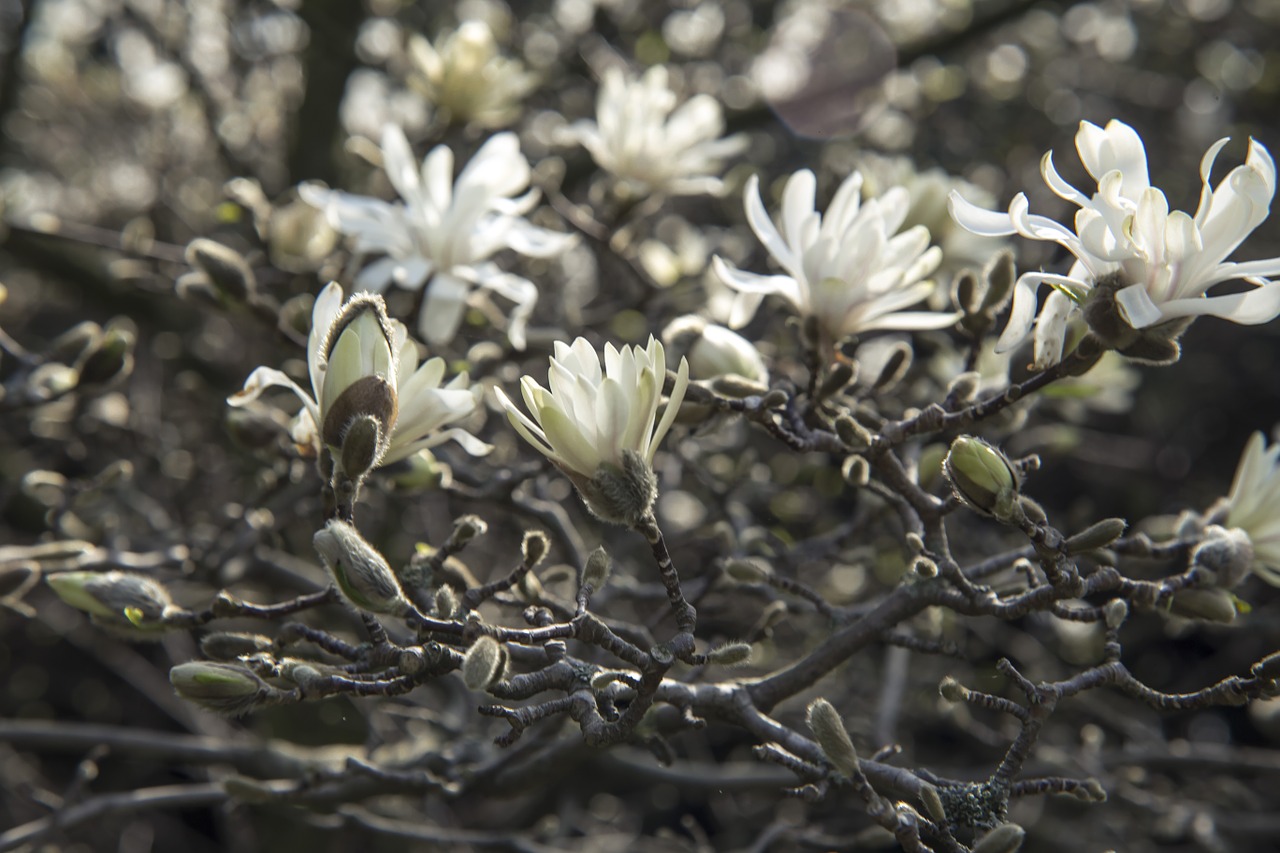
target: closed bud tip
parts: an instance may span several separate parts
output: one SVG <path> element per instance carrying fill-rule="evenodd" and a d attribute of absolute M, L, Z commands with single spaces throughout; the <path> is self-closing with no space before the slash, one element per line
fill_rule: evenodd
<path fill-rule="evenodd" d="M 1212 589 L 1186 589 L 1176 592 L 1169 602 L 1170 612 L 1183 617 L 1205 621 L 1226 624 L 1234 622 L 1237 615 L 1236 599 L 1226 590 L 1216 588 Z"/>
<path fill-rule="evenodd" d="M 229 298 L 238 301 L 244 301 L 256 292 L 256 282 L 252 271 L 243 255 L 228 246 L 206 238 L 197 238 L 187 245 L 185 256 L 188 263 L 197 268 L 212 282 L 215 287 Z"/>
<path fill-rule="evenodd" d="M 865 450 L 872 445 L 874 438 L 870 431 L 851 416 L 846 414 L 836 418 L 835 427 L 838 437 L 849 447 L 856 450 Z"/>
<path fill-rule="evenodd" d="M 581 580 L 581 586 L 590 586 L 593 590 L 598 591 L 604 587 L 608 580 L 611 570 L 611 558 L 602 546 L 598 546 L 589 556 L 584 567 Z"/>
<path fill-rule="evenodd" d="M 921 579 L 930 579 L 936 577 L 939 571 L 937 563 L 933 560 L 925 556 L 919 556 L 913 561 L 912 568 L 912 572 Z"/>
<path fill-rule="evenodd" d="M 825 699 L 819 698 L 810 703 L 807 712 L 807 723 L 828 760 L 840 772 L 849 778 L 859 773 L 859 764 L 856 750 L 846 729 L 838 713 L 832 704 Z"/>
<path fill-rule="evenodd" d="M 364 477 L 378 462 L 384 448 L 384 438 L 382 434 L 381 421 L 375 416 L 368 414 L 359 414 L 354 417 L 343 435 L 339 458 L 342 471 L 350 478 L 357 479 Z"/>
<path fill-rule="evenodd" d="M 200 639 L 200 650 L 206 657 L 221 661 L 232 661 L 242 657 L 271 650 L 274 645 L 270 638 L 259 634 L 236 632 L 213 632 Z"/>
<path fill-rule="evenodd" d="M 1025 836 L 1025 830 L 1017 824 L 1005 823 L 992 830 L 976 842 L 972 848 L 972 853 L 1016 853 L 1021 849 Z"/>
<path fill-rule="evenodd" d="M 845 458 L 842 464 L 841 472 L 843 478 L 847 483 L 856 487 L 865 487 L 870 481 L 870 465 L 864 457 L 857 455 L 852 455 Z"/>
<path fill-rule="evenodd" d="M 970 691 L 951 676 L 945 676 L 939 685 L 939 692 L 942 697 L 948 701 L 954 703 L 960 703 L 966 701 L 969 695 Z"/>
<path fill-rule="evenodd" d="M 772 574 L 771 568 L 755 560 L 732 558 L 725 562 L 725 571 L 728 576 L 739 583 L 766 583 Z"/>
<path fill-rule="evenodd" d="M 461 548 L 477 537 L 486 534 L 488 527 L 487 523 L 477 515 L 468 514 L 460 517 L 454 523 L 454 529 L 451 537 L 455 548 Z"/>
<path fill-rule="evenodd" d="M 505 649 L 497 640 L 490 636 L 485 635 L 478 638 L 468 650 L 464 657 L 461 669 L 464 682 L 469 689 L 477 691 L 486 690 L 501 678 L 504 664 Z"/>
<path fill-rule="evenodd" d="M 535 566 L 543 560 L 549 549 L 550 543 L 546 534 L 539 530 L 527 530 L 524 535 L 521 548 L 523 563 L 531 568 Z"/>
<path fill-rule="evenodd" d="M 177 665 L 170 670 L 169 679 L 179 696 L 214 712 L 231 715 L 241 715 L 264 705 L 267 698 L 275 691 L 248 667 L 232 663 L 197 661 Z"/>
<path fill-rule="evenodd" d="M 1084 530 L 1077 533 L 1067 539 L 1064 546 L 1068 554 L 1079 554 L 1103 548 L 1111 544 L 1122 535 L 1127 527 L 1127 522 L 1121 518 L 1108 518 L 1094 523 Z"/>
<path fill-rule="evenodd" d="M 1129 610 L 1126 600 L 1116 598 L 1109 601 L 1105 604 L 1103 610 L 1106 627 L 1113 631 L 1119 629 L 1129 615 Z"/>
<path fill-rule="evenodd" d="M 733 667 L 749 663 L 752 653 L 751 645 L 747 643 L 737 642 L 723 645 L 711 650 L 707 655 L 708 662 L 712 664 L 727 667 Z"/>
<path fill-rule="evenodd" d="M 1019 478 L 1006 456 L 987 442 L 968 436 L 960 436 L 955 439 L 943 463 L 943 470 L 957 499 L 978 513 L 1008 521 L 1012 514 L 1019 485 Z"/>
<path fill-rule="evenodd" d="M 340 519 L 332 519 L 313 538 L 314 545 L 343 595 L 358 608 L 375 613 L 401 615 L 407 610 L 407 605 L 397 579 L 384 557 L 362 537 L 353 525 Z"/>
<path fill-rule="evenodd" d="M 941 826 L 946 826 L 949 822 L 943 802 L 937 788 L 929 783 L 923 783 L 920 792 L 920 798 L 926 813 L 932 821 Z"/>

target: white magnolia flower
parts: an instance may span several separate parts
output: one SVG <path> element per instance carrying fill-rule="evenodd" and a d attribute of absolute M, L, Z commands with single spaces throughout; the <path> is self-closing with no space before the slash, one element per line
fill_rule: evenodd
<path fill-rule="evenodd" d="M 596 122 L 582 120 L 574 123 L 568 133 L 586 147 L 600 167 L 631 187 L 637 195 L 657 194 L 680 195 L 720 193 L 724 185 L 718 176 L 724 159 L 743 150 L 748 142 L 744 136 L 720 137 L 725 128 L 721 107 L 711 95 L 697 94 L 678 107 L 675 93 L 668 87 L 668 71 L 662 66 L 653 66 L 638 80 L 628 78 L 620 68 L 610 68 L 604 73 L 598 97 Z"/>
<path fill-rule="evenodd" d="M 518 115 L 521 101 L 537 84 L 536 76 L 525 71 L 522 63 L 499 53 L 494 34 L 487 23 L 478 20 L 466 21 L 455 31 L 442 36 L 434 45 L 422 35 L 414 35 L 409 42 L 409 54 L 419 75 L 410 80 L 424 91 L 427 98 L 456 122 L 469 122 L 486 127 L 498 127 L 510 124 Z"/>
<path fill-rule="evenodd" d="M 740 294 L 728 323 L 738 329 L 752 318 L 765 295 L 776 294 L 791 304 L 804 317 L 814 317 L 830 338 L 837 339 L 865 331 L 881 329 L 913 330 L 940 329 L 954 324 L 958 314 L 900 310 L 926 299 L 936 285 L 925 278 L 939 266 L 942 250 L 930 246 L 930 233 L 921 225 L 897 233 L 909 207 L 905 189 L 894 187 L 880 197 L 862 201 L 862 175 L 854 172 L 841 184 L 824 215 L 815 210 L 816 179 L 812 171 L 802 170 L 789 177 L 783 195 L 780 232 L 766 212 L 755 175 L 748 181 L 744 194 L 746 215 L 751 228 L 786 274 L 763 275 L 742 271 L 717 256 L 713 262 L 717 275 Z"/>
<path fill-rule="evenodd" d="M 723 326 L 708 321 L 697 315 L 684 315 L 670 322 L 662 331 L 662 339 L 671 352 L 672 357 L 687 356 L 691 377 L 697 381 L 711 381 L 731 374 L 767 388 L 769 381 L 768 370 L 760 353 L 754 344 L 739 334 Z"/>
<path fill-rule="evenodd" d="M 227 399 L 228 405 L 245 406 L 271 387 L 285 387 L 303 402 L 290 431 L 300 450 L 314 457 L 327 445 L 340 461 L 344 444 L 355 420 L 367 415 L 379 422 L 377 450 L 369 468 L 389 464 L 452 438 L 472 455 L 482 455 L 492 448 L 460 428 L 445 428 L 470 414 L 479 402 L 465 372 L 441 387 L 446 362 L 437 356 L 420 365 L 416 343 L 410 340 L 403 324 L 388 318 L 381 296 L 357 292 L 344 303 L 342 287 L 332 282 L 318 296 L 313 310 L 307 357 L 311 386 L 309 393 L 280 370 L 264 366 L 253 370 L 241 390 Z"/>
<path fill-rule="evenodd" d="M 1254 558 L 1253 570 L 1262 579 L 1275 586 L 1280 586 L 1280 443 L 1273 443 L 1268 447 L 1261 432 L 1255 432 L 1248 441 L 1236 471 L 1227 501 L 1228 510 L 1224 526 L 1230 529 L 1241 529 L 1246 532 L 1252 545 Z"/>
<path fill-rule="evenodd" d="M 688 362 L 682 358 L 674 387 L 660 422 L 655 422 L 666 374 L 664 346 L 650 336 L 647 347 L 632 346 L 619 349 L 606 344 L 603 373 L 599 357 L 586 338 L 577 338 L 571 346 L 557 341 L 550 365 L 547 390 L 529 375 L 521 379 L 522 395 L 532 420 L 497 387 L 494 392 L 516 430 L 567 475 L 580 490 L 589 508 L 604 520 L 634 524 L 650 514 L 657 490 L 652 464 L 656 450 L 674 420 L 689 383 Z"/>
<path fill-rule="evenodd" d="M 523 349 L 525 324 L 538 296 L 534 283 L 501 269 L 488 258 L 506 248 L 530 257 L 549 257 L 564 251 L 575 237 L 537 227 L 521 217 L 537 202 L 537 191 L 513 198 L 530 184 L 531 170 L 513 133 L 492 135 L 453 182 L 453 152 L 446 146 L 436 146 L 418 167 L 402 129 L 389 125 L 383 131 L 382 150 L 387 176 L 403 200 L 397 204 L 307 185 L 298 188 L 303 200 L 324 210 L 333 228 L 353 238 L 357 253 L 385 255 L 357 274 L 355 287 L 381 293 L 393 282 L 404 289 L 427 288 L 418 320 L 418 331 L 429 345 L 447 344 L 456 333 L 469 300 L 490 290 L 515 303 L 507 333 L 513 345 Z"/>
<path fill-rule="evenodd" d="M 986 236 L 1020 235 L 1032 239 L 1057 242 L 1077 258 L 1067 275 L 1025 272 L 1016 283 L 1009 322 L 996 346 L 1001 351 L 1016 347 L 1035 328 L 1035 365 L 1045 368 L 1061 359 L 1067 321 L 1073 309 L 1097 291 L 1113 297 L 1118 318 L 1134 332 L 1174 321 L 1188 322 L 1198 315 L 1212 315 L 1243 324 L 1265 323 L 1280 314 L 1280 284 L 1264 278 L 1280 274 L 1280 257 L 1243 263 L 1225 260 L 1267 216 L 1276 187 L 1275 165 L 1265 148 L 1251 139 L 1245 163 L 1235 168 L 1213 189 L 1209 182 L 1214 160 L 1228 139 L 1220 139 L 1207 150 L 1200 167 L 1202 190 L 1195 214 L 1170 210 L 1164 193 L 1149 184 L 1145 149 L 1135 130 L 1115 119 L 1104 128 L 1082 121 L 1075 143 L 1083 164 L 1098 185 L 1091 197 L 1071 186 L 1056 172 L 1049 151 L 1041 163 L 1045 182 L 1054 193 L 1078 206 L 1074 230 L 1044 216 L 1031 215 L 1025 194 L 1015 195 L 1006 214 L 983 210 L 954 192 L 950 195 L 951 213 L 964 228 Z M 1217 283 L 1240 278 L 1254 287 L 1241 293 L 1210 297 L 1205 293 Z M 1136 334 L 1119 336 L 1092 323 L 1095 332 L 1121 351 Z M 1038 286 L 1046 282 L 1054 288 L 1036 321 Z"/>

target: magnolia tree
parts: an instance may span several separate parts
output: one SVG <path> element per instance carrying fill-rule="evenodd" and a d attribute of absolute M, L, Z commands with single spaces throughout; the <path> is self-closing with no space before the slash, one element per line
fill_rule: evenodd
<path fill-rule="evenodd" d="M 659 57 L 614 14 L 627 61 L 599 34 L 577 69 L 559 41 L 587 29 L 565 3 L 518 26 L 499 7 L 461 7 L 450 25 L 416 34 L 413 13 L 382 10 L 346 37 L 371 68 L 352 70 L 326 170 L 251 158 L 225 123 L 208 127 L 231 170 L 222 201 L 182 243 L 135 217 L 120 232 L 20 207 L 8 301 L 32 326 L 3 325 L 9 536 L 1 548 L 9 686 L 3 850 L 114 839 L 291 850 L 312 832 L 512 850 L 896 849 L 930 851 L 1259 849 L 1277 836 L 1276 755 L 1260 745 L 1280 733 L 1280 636 L 1273 617 L 1280 572 L 1280 450 L 1260 417 L 1238 460 L 1205 482 L 1218 495 L 1098 496 L 1064 465 L 1101 416 L 1123 420 L 1144 377 L 1177 375 L 1228 335 L 1182 342 L 1190 325 L 1264 326 L 1280 315 L 1280 259 L 1258 250 L 1277 183 L 1266 131 L 1242 146 L 1217 129 L 1199 163 L 1199 198 L 1182 210 L 1163 190 L 1163 139 L 1143 140 L 1121 111 L 1060 123 L 1051 146 L 1077 150 L 1069 181 L 1046 151 L 1039 170 L 1059 212 L 1039 214 L 1050 196 L 1012 175 L 1001 198 L 955 176 L 867 153 L 880 124 L 860 118 L 854 157 L 832 160 L 757 105 L 778 79 L 777 56 L 813 9 L 780 10 L 769 52 L 735 78 L 735 128 L 695 67 Z M 30 249 L 41 238 L 110 259 L 114 321 L 37 315 L 45 277 L 78 275 Z M 159 109 L 191 101 L 228 120 L 205 45 L 121 78 L 154 100 L 174 73 L 190 85 Z M 671 14 L 662 37 L 679 54 L 697 33 L 743 47 L 717 4 Z M 937 32 L 876 9 L 857 20 L 893 45 L 979 36 L 964 20 Z M 115 31 L 166 44 L 152 12 L 133 11 Z M 897 109 L 889 83 L 860 93 L 866 113 Z M 771 95 L 783 120 L 807 94 Z M 184 826 L 162 816 L 175 809 L 213 816 Z M 314 113 L 315 64 L 298 115 Z M 280 10 L 275 36 L 305 21 Z M 1036 256 L 1036 240 L 1067 251 Z"/>

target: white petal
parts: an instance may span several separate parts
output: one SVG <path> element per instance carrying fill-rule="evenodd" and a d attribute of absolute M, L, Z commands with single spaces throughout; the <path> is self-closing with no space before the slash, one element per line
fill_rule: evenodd
<path fill-rule="evenodd" d="M 1015 230 L 1008 214 L 1003 212 L 991 211 L 968 202 L 957 191 L 953 190 L 948 194 L 948 209 L 953 219 L 963 228 L 973 233 L 989 237 L 1002 237 L 1014 234 Z"/>
<path fill-rule="evenodd" d="M 428 345 L 443 345 L 452 340 L 460 324 L 466 308 L 466 298 L 470 289 L 466 283 L 454 276 L 446 273 L 437 273 L 429 284 L 419 317 L 418 330 Z"/>
<path fill-rule="evenodd" d="M 1274 282 L 1245 292 L 1206 298 L 1172 300 L 1161 305 L 1165 319 L 1186 316 L 1207 315 L 1223 318 L 1242 325 L 1256 325 L 1269 322 L 1280 315 L 1280 282 Z"/>
<path fill-rule="evenodd" d="M 1165 316 L 1159 307 L 1154 303 L 1144 287 L 1138 283 L 1119 290 L 1115 296 L 1116 303 L 1122 316 L 1129 325 L 1136 329 L 1141 329 L 1156 324 Z"/>

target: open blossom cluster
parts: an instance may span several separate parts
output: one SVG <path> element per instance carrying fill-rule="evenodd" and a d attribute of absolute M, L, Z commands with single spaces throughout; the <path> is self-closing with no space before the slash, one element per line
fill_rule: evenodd
<path fill-rule="evenodd" d="M 524 348 L 526 321 L 539 295 L 533 282 L 502 269 L 490 258 L 504 248 L 526 256 L 544 258 L 562 253 L 573 242 L 573 236 L 537 227 L 522 217 L 538 202 L 536 191 L 515 197 L 529 186 L 531 170 L 514 133 L 500 133 L 489 138 L 453 181 L 454 153 L 446 146 L 436 146 L 418 166 L 402 129 L 390 125 L 384 130 L 381 148 L 387 177 L 402 199 L 395 203 L 304 184 L 299 190 L 304 199 L 324 211 L 332 228 L 352 238 L 357 253 L 380 256 L 357 274 L 356 287 L 382 293 L 392 284 L 407 289 L 427 288 L 418 319 L 418 332 L 428 344 L 445 344 L 453 338 L 476 291 L 495 293 L 514 303 L 507 333 L 514 347 Z"/>
<path fill-rule="evenodd" d="M 1079 207 L 1073 228 L 1030 212 L 1027 196 L 1019 192 L 1003 214 L 973 206 L 957 193 L 951 195 L 952 214 L 961 225 L 978 234 L 993 236 L 1019 235 L 1036 240 L 1054 241 L 1071 252 L 1076 261 L 1065 275 L 1041 272 L 1025 272 L 1016 284 L 1010 318 L 996 348 L 1002 351 L 1019 345 L 1034 330 L 1034 362 L 1041 368 L 1061 361 L 1068 320 L 1078 306 L 1093 298 L 1114 299 L 1115 311 L 1132 332 L 1208 314 L 1243 324 L 1266 323 L 1280 314 L 1280 284 L 1266 277 L 1280 275 L 1280 258 L 1243 262 L 1226 260 L 1266 218 L 1276 189 L 1276 167 L 1266 148 L 1251 139 L 1244 164 L 1232 169 L 1214 188 L 1210 180 L 1214 162 L 1229 139 L 1220 139 L 1207 150 L 1200 167 L 1202 190 L 1195 214 L 1170 209 L 1164 193 L 1150 184 L 1144 144 L 1132 127 L 1114 119 L 1103 128 L 1083 121 L 1075 139 L 1083 165 L 1096 182 L 1096 190 L 1086 195 L 1059 176 L 1049 151 L 1041 162 L 1044 181 L 1055 194 Z M 1250 285 L 1246 291 L 1211 297 L 1206 294 L 1215 284 L 1238 279 Z M 1124 352 L 1127 336 L 1094 326 L 1105 342 Z M 1038 287 L 1046 282 L 1055 289 L 1039 307 Z"/>

